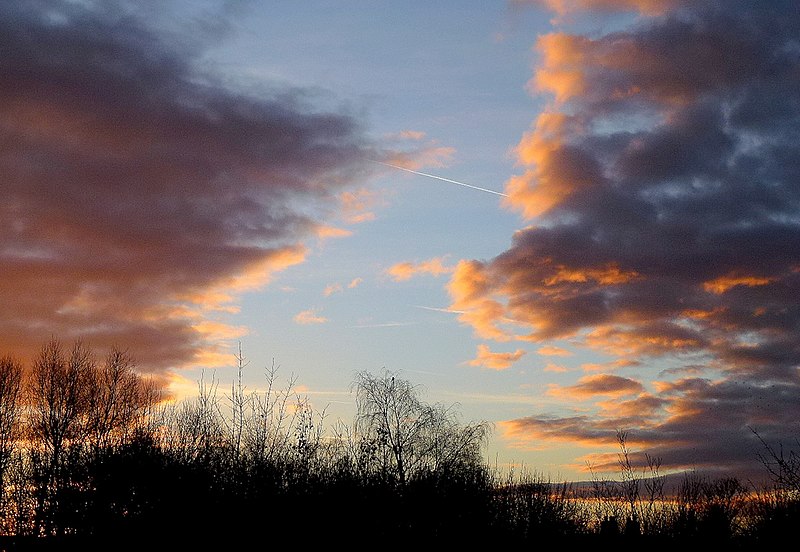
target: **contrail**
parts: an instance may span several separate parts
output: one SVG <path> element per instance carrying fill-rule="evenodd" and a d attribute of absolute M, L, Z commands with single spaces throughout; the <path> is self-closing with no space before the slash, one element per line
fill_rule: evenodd
<path fill-rule="evenodd" d="M 464 314 L 466 311 L 450 309 L 443 308 L 439 308 L 417 305 L 413 305 L 414 307 L 427 310 L 439 312 L 450 313 L 460 314 Z"/>
<path fill-rule="evenodd" d="M 479 187 L 454 180 L 426 173 L 379 161 L 374 161 L 374 162 L 396 169 L 431 178 L 459 185 L 465 187 L 501 196 L 508 197 L 508 194 L 503 193 L 492 190 Z"/>

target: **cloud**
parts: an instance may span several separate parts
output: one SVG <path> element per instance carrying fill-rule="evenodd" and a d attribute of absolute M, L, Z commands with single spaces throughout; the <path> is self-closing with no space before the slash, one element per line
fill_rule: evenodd
<path fill-rule="evenodd" d="M 353 233 L 349 230 L 331 226 L 322 225 L 317 227 L 316 232 L 317 236 L 320 240 L 324 240 L 332 238 L 342 238 L 351 236 Z"/>
<path fill-rule="evenodd" d="M 653 430 L 651 417 L 630 423 L 641 442 L 677 466 L 716 464 L 744 469 L 756 460 L 752 436 L 745 427 L 756 422 L 773 437 L 796 438 L 797 425 L 788 425 L 783 394 L 798 386 L 800 358 L 800 201 L 800 57 L 800 14 L 792 2 L 708 2 L 558 1 L 538 2 L 561 13 L 587 9 L 638 9 L 640 16 L 610 32 L 585 35 L 559 31 L 542 36 L 535 45 L 540 58 L 528 89 L 550 100 L 516 148 L 520 171 L 506 183 L 505 206 L 520 213 L 529 225 L 515 233 L 511 247 L 491 260 L 461 262 L 449 285 L 453 306 L 466 311 L 459 319 L 484 339 L 526 339 L 543 344 L 565 338 L 623 361 L 643 384 L 660 373 L 679 376 L 680 372 L 662 368 L 700 366 L 715 379 L 700 391 L 686 388 L 668 398 L 667 414 Z M 570 417 L 560 421 L 537 416 L 510 424 L 516 437 L 607 441 L 608 409 L 586 414 L 579 425 Z M 609 376 L 553 390 L 592 395 Z"/>
<path fill-rule="evenodd" d="M 649 15 L 656 15 L 661 14 L 676 6 L 678 6 L 687 0 L 512 0 L 514 4 L 527 4 L 539 6 L 550 10 L 560 15 L 568 14 L 587 10 L 612 12 L 617 11 L 635 11 Z"/>
<path fill-rule="evenodd" d="M 345 286 L 339 283 L 333 283 L 326 286 L 323 291 L 324 296 L 328 297 L 336 293 L 344 292 Z M 353 289 L 359 286 L 363 282 L 363 278 L 355 278 L 349 282 L 346 287 L 348 289 Z"/>
<path fill-rule="evenodd" d="M 405 130 L 390 135 L 386 137 L 391 140 L 411 140 L 418 141 L 422 140 L 426 137 L 426 133 L 424 131 L 410 130 Z"/>
<path fill-rule="evenodd" d="M 645 390 L 640 382 L 627 378 L 619 376 L 606 374 L 599 374 L 582 377 L 577 384 L 565 387 L 553 386 L 547 393 L 552 396 L 582 399 L 592 398 L 596 396 L 610 396 L 614 397 L 635 394 Z"/>
<path fill-rule="evenodd" d="M 547 363 L 543 369 L 543 371 L 547 372 L 560 373 L 564 373 L 570 371 L 566 367 L 552 363 Z"/>
<path fill-rule="evenodd" d="M 394 280 L 398 282 L 405 281 L 422 274 L 429 274 L 435 276 L 446 274 L 453 272 L 454 268 L 450 267 L 444 265 L 444 257 L 436 257 L 419 263 L 407 262 L 396 263 L 385 271 Z"/>
<path fill-rule="evenodd" d="M 377 206 L 383 205 L 385 201 L 381 192 L 364 188 L 351 191 L 343 191 L 339 196 L 341 216 L 345 222 L 352 224 L 358 224 L 375 220 L 376 216 L 372 209 Z"/>
<path fill-rule="evenodd" d="M 477 357 L 467 363 L 471 366 L 478 366 L 494 370 L 505 370 L 527 353 L 520 348 L 513 352 L 492 352 L 486 344 L 479 344 L 477 348 Z"/>
<path fill-rule="evenodd" d="M 505 327 L 503 323 L 506 319 L 506 309 L 504 304 L 497 300 L 495 294 L 491 290 L 490 278 L 486 273 L 486 265 L 479 261 L 470 261 L 460 260 L 457 265 L 447 288 L 453 301 L 450 310 L 461 311 L 458 320 L 472 326 L 477 336 L 498 341 L 508 341 L 513 337 Z"/>
<path fill-rule="evenodd" d="M 628 401 L 608 401 L 600 403 L 600 414 L 562 417 L 534 416 L 505 421 L 499 424 L 503 437 L 519 447 L 541 447 L 543 442 L 575 444 L 596 450 L 606 447 L 612 452 L 593 452 L 580 459 L 584 470 L 588 461 L 597 471 L 614 472 L 618 470 L 616 451 L 616 432 L 621 429 L 628 432 L 629 442 L 639 465 L 643 465 L 645 452 L 652 457 L 661 459 L 667 470 L 694 470 L 728 476 L 735 473 L 744 480 L 763 481 L 767 475 L 757 456 L 765 451 L 754 430 L 774 448 L 786 443 L 786 428 L 796 436 L 799 407 L 797 403 L 798 385 L 755 386 L 744 382 L 716 381 L 692 378 L 665 386 L 655 394 L 644 393 Z"/>
<path fill-rule="evenodd" d="M 327 297 L 332 295 L 343 291 L 341 284 L 330 284 L 325 287 L 323 291 L 323 295 Z"/>
<path fill-rule="evenodd" d="M 428 140 L 424 142 L 426 134 L 420 131 L 408 130 L 388 136 L 387 141 L 396 143 L 395 153 L 378 160 L 393 165 L 412 170 L 420 170 L 427 167 L 438 168 L 446 167 L 450 162 L 456 150 L 452 147 L 440 145 L 436 140 Z"/>
<path fill-rule="evenodd" d="M 541 442 L 564 443 L 595 448 L 599 445 L 614 443 L 615 433 L 608 428 L 596 427 L 589 416 L 573 416 L 575 417 L 551 418 L 523 418 L 514 420 L 502 421 L 497 424 L 503 438 L 511 443 L 515 447 L 527 449 L 541 448 Z"/>
<path fill-rule="evenodd" d="M 637 367 L 641 366 L 642 362 L 625 358 L 621 358 L 612 361 L 600 363 L 583 363 L 580 367 L 585 372 L 593 372 L 613 370 L 622 368 Z"/>
<path fill-rule="evenodd" d="M 545 356 L 571 356 L 573 353 L 570 351 L 560 347 L 552 345 L 546 345 L 537 349 L 537 354 Z"/>
<path fill-rule="evenodd" d="M 308 309 L 310 310 L 305 310 L 298 313 L 292 319 L 298 324 L 304 325 L 323 324 L 328 322 L 328 319 L 322 316 L 318 315 L 314 309 Z"/>
<path fill-rule="evenodd" d="M 754 276 L 734 275 L 727 275 L 718 277 L 702 284 L 705 290 L 715 294 L 721 294 L 726 292 L 737 286 L 753 287 L 766 285 L 774 281 L 775 278 Z"/>
<path fill-rule="evenodd" d="M 206 362 L 216 353 L 225 353 L 218 339 L 237 337 L 244 329 L 224 327 L 224 314 L 235 310 L 238 295 L 267 284 L 275 272 L 304 260 L 306 239 L 331 231 L 322 219 L 339 208 L 337 196 L 372 170 L 363 160 L 378 155 L 357 119 L 346 112 L 316 109 L 313 94 L 299 89 L 267 88 L 252 96 L 225 86 L 213 75 L 199 72 L 203 43 L 220 34 L 156 32 L 127 5 L 60 2 L 5 2 L 0 9 L 0 113 L 3 121 L 0 160 L 3 199 L 0 203 L 0 349 L 27 357 L 53 334 L 67 340 L 80 337 L 100 348 L 119 343 L 135 352 L 139 366 L 153 371 Z M 210 316 L 220 324 L 206 323 Z"/>

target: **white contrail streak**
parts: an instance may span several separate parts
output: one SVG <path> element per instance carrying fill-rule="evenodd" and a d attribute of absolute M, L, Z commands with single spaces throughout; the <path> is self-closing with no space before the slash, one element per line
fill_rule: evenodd
<path fill-rule="evenodd" d="M 427 177 L 459 185 L 465 187 L 505 197 L 508 197 L 508 194 L 503 193 L 488 189 L 475 186 L 454 180 L 426 173 L 379 161 L 375 161 L 375 162 L 392 168 Z"/>
<path fill-rule="evenodd" d="M 442 308 L 430 307 L 418 305 L 412 305 L 418 308 L 423 309 L 431 311 L 449 313 L 460 314 L 464 314 L 466 311 L 450 309 Z"/>

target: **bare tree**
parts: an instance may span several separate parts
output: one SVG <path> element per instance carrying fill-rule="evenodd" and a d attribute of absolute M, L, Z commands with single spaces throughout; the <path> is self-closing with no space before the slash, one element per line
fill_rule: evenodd
<path fill-rule="evenodd" d="M 795 449 L 785 449 L 783 443 L 779 444 L 777 448 L 771 445 L 754 429 L 750 428 L 765 450 L 757 456 L 768 472 L 775 486 L 781 491 L 787 491 L 794 494 L 800 494 L 800 440 L 795 440 Z"/>
<path fill-rule="evenodd" d="M 91 353 L 80 342 L 76 342 L 68 357 L 64 352 L 61 343 L 56 340 L 52 340 L 44 346 L 33 364 L 33 370 L 29 396 L 31 407 L 30 429 L 35 442 L 41 445 L 54 464 L 61 460 L 64 449 L 69 443 L 82 437 L 81 415 L 87 411 L 89 382 L 95 368 Z"/>
<path fill-rule="evenodd" d="M 241 454 L 245 428 L 245 420 L 251 398 L 246 395 L 243 383 L 243 371 L 248 363 L 243 356 L 241 342 L 239 342 L 238 351 L 235 357 L 237 369 L 237 377 L 236 382 L 231 385 L 231 392 L 228 398 L 230 403 L 231 415 L 230 420 L 224 419 L 229 430 L 231 443 L 231 451 L 234 464 L 238 464 Z"/>
<path fill-rule="evenodd" d="M 8 528 L 16 526 L 14 513 L 15 509 L 14 485 L 11 480 L 19 470 L 14 469 L 20 466 L 21 457 L 17 449 L 17 443 L 19 436 L 21 410 L 20 405 L 22 375 L 23 371 L 21 363 L 10 356 L 0 357 L 0 516 L 3 522 L 4 532 L 8 532 Z"/>
<path fill-rule="evenodd" d="M 618 454 L 618 461 L 620 468 L 622 493 L 629 506 L 629 519 L 638 522 L 640 516 L 638 511 L 638 507 L 640 496 L 640 481 L 635 468 L 632 462 L 632 454 L 627 444 L 628 438 L 628 432 L 619 428 L 616 433 L 617 440 L 620 450 Z"/>
<path fill-rule="evenodd" d="M 445 408 L 440 405 L 428 405 L 420 400 L 418 390 L 411 383 L 387 372 L 381 377 L 364 372 L 357 374 L 355 383 L 357 412 L 353 434 L 360 442 L 359 449 L 368 451 L 375 456 L 384 475 L 393 476 L 401 486 L 405 485 L 411 475 L 423 469 L 441 469 L 456 462 L 465 462 L 479 457 L 479 452 L 488 434 L 489 425 L 482 423 L 464 426 L 460 425 L 452 409 Z"/>
<path fill-rule="evenodd" d="M 162 411 L 160 417 L 164 430 L 162 434 L 163 446 L 181 462 L 192 463 L 196 462 L 207 463 L 216 458 L 217 454 L 223 451 L 228 444 L 224 419 L 221 412 L 217 381 L 213 377 L 210 384 L 201 379 L 198 383 L 198 395 L 191 399 L 186 399 L 176 405 L 170 405 Z"/>
<path fill-rule="evenodd" d="M 23 369 L 21 363 L 12 357 L 6 356 L 0 359 L 0 493 L 2 493 L 5 486 L 3 484 L 5 474 L 15 448 L 18 436 L 20 417 L 20 406 L 21 386 Z"/>
<path fill-rule="evenodd" d="M 244 418 L 244 449 L 250 462 L 261 465 L 279 460 L 287 453 L 299 410 L 294 407 L 299 400 L 295 391 L 296 377 L 291 375 L 285 386 L 279 387 L 277 377 L 279 366 L 273 361 L 272 365 L 265 370 L 267 389 L 260 393 L 255 392 L 250 395 L 248 405 L 251 410 Z"/>
<path fill-rule="evenodd" d="M 150 381 L 145 380 L 135 372 L 133 360 L 128 353 L 115 348 L 107 355 L 103 365 L 87 372 L 87 405 L 84 423 L 89 445 L 95 452 L 127 442 L 137 431 L 141 431 L 148 422 L 152 408 L 160 399 L 160 394 Z"/>
<path fill-rule="evenodd" d="M 36 448 L 32 451 L 39 481 L 37 492 L 37 527 L 45 534 L 64 531 L 65 527 L 55 519 L 59 506 L 58 495 L 63 493 L 68 485 L 69 471 L 67 467 L 68 454 L 73 443 L 82 444 L 86 427 L 82 419 L 89 405 L 88 389 L 95 367 L 91 352 L 78 340 L 67 356 L 60 342 L 54 339 L 43 346 L 33 365 L 32 379 L 29 390 L 29 399 L 31 408 L 29 426 L 31 441 Z"/>

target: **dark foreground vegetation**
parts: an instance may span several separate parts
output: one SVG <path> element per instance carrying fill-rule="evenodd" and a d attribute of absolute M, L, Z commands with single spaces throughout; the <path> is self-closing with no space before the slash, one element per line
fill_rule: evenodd
<path fill-rule="evenodd" d="M 667 491 L 658 460 L 649 458 L 643 472 L 631 463 L 624 432 L 620 432 L 620 478 L 612 482 L 597 481 L 585 488 L 552 483 L 534 475 L 494 471 L 481 459 L 489 426 L 462 423 L 452 408 L 424 403 L 411 383 L 390 375 L 358 374 L 354 386 L 358 411 L 351 425 L 340 423 L 323 431 L 324 416 L 294 392 L 294 381 L 278 387 L 275 368 L 265 370 L 264 390 L 249 393 L 240 382 L 244 359 L 238 356 L 238 378 L 225 393 L 214 383 L 200 383 L 198 397 L 180 402 L 164 401 L 157 388 L 136 372 L 127 354 L 114 350 L 101 360 L 79 342 L 67 348 L 56 340 L 47 343 L 28 368 L 10 356 L 0 360 L 0 549 L 207 550 L 260 549 L 324 545 L 360 549 L 443 544 L 540 546 L 546 544 L 608 544 L 620 549 L 657 549 L 708 544 L 742 550 L 773 546 L 795 536 L 800 517 L 800 463 L 796 455 L 775 454 L 765 447 L 774 487 L 752 490 L 733 478 L 710 480 L 687 475 L 674 493 Z"/>

